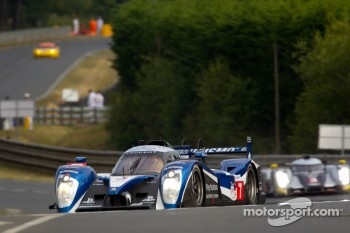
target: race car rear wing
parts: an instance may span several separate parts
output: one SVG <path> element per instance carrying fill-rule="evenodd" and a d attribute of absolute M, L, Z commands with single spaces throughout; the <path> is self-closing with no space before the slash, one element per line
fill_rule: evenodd
<path fill-rule="evenodd" d="M 247 145 L 244 147 L 218 147 L 206 148 L 198 146 L 198 148 L 196 149 L 191 147 L 191 145 L 179 145 L 173 146 L 174 149 L 178 151 L 180 155 L 183 159 L 195 157 L 205 158 L 207 153 L 208 154 L 246 154 L 247 158 L 251 159 L 252 155 L 252 141 L 250 136 L 248 136 L 247 139 Z M 199 141 L 199 143 L 197 144 L 199 144 L 203 141 Z"/>

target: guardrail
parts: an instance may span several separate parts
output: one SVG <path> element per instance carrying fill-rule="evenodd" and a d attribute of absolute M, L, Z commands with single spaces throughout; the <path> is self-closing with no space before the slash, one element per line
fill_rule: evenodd
<path fill-rule="evenodd" d="M 50 27 L 30 29 L 23 29 L 19 30 L 11 31 L 0 32 L 0 46 L 2 47 L 6 46 L 10 46 L 23 43 L 32 42 L 45 39 L 49 40 L 50 39 L 56 39 L 54 40 L 66 38 L 70 36 L 71 28 L 70 26 L 57 26 L 55 27 Z"/>
<path fill-rule="evenodd" d="M 77 149 L 56 147 L 33 144 L 28 144 L 4 139 L 0 139 L 0 160 L 2 160 L 24 166 L 51 172 L 55 171 L 59 166 L 67 163 L 68 162 L 74 162 L 75 157 L 80 155 L 88 157 L 88 163 L 92 166 L 99 172 L 110 172 L 122 153 L 117 151 L 100 151 L 81 149 Z"/>
<path fill-rule="evenodd" d="M 40 125 L 73 125 L 81 123 L 101 123 L 107 121 L 110 108 L 108 107 L 103 107 L 95 108 L 83 106 L 65 106 L 63 107 L 56 108 L 40 107 L 35 109 L 35 113 L 34 120 L 35 124 Z"/>
<path fill-rule="evenodd" d="M 122 154 L 124 152 L 118 151 L 102 151 L 79 149 L 65 148 L 23 143 L 4 139 L 0 139 L 0 160 L 10 162 L 19 165 L 49 172 L 53 174 L 59 166 L 67 163 L 68 162 L 74 162 L 75 156 L 86 156 L 88 159 L 88 163 L 98 172 L 110 172 Z M 292 161 L 295 159 L 302 157 L 302 155 L 253 155 L 253 159 L 261 166 L 267 166 L 274 162 L 281 164 L 284 164 Z M 329 163 L 337 163 L 339 159 L 350 159 L 350 155 L 340 155 L 320 154 L 318 155 L 312 155 L 312 157 L 320 158 L 320 159 Z M 224 159 L 233 158 L 233 156 L 227 155 L 218 155 L 207 156 L 206 162 L 210 168 L 218 168 L 219 163 Z"/>

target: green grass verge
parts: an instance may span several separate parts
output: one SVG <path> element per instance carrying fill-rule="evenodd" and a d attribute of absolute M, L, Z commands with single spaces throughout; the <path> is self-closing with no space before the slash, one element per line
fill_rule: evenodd
<path fill-rule="evenodd" d="M 80 125 L 72 126 L 40 125 L 34 126 L 33 130 L 27 130 L 22 127 L 9 131 L 0 131 L 0 138 L 6 138 L 17 141 L 27 143 L 41 144 L 45 145 L 62 147 L 73 148 L 89 149 L 96 150 L 103 150 L 108 149 L 106 143 L 108 139 L 108 133 L 103 123 L 98 125 Z"/>
<path fill-rule="evenodd" d="M 74 89 L 78 92 L 81 99 L 86 97 L 89 89 L 95 90 L 95 91 L 108 89 L 114 86 L 118 82 L 119 78 L 118 74 L 114 68 L 112 67 L 115 56 L 111 50 L 105 50 L 87 56 L 75 67 L 70 71 L 67 75 L 54 89 L 48 96 L 37 101 L 36 104 L 37 107 L 46 107 L 48 106 L 53 107 L 58 106 L 63 103 L 61 97 L 63 89 L 67 88 Z"/>
<path fill-rule="evenodd" d="M 46 172 L 33 170 L 33 169 L 26 168 L 22 166 L 17 166 L 12 163 L 1 161 L 0 168 L 0 179 L 9 179 L 18 180 L 31 181 L 48 182 L 53 183 L 55 174 L 53 173 Z"/>

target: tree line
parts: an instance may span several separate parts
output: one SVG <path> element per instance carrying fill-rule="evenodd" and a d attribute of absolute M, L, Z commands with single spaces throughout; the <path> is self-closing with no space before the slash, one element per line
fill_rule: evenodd
<path fill-rule="evenodd" d="M 184 140 L 192 144 L 199 138 L 203 138 L 207 146 L 217 146 L 238 145 L 244 143 L 245 136 L 249 135 L 253 137 L 256 153 L 273 153 L 276 149 L 276 136 L 280 138 L 281 148 L 280 153 L 302 153 L 317 152 L 318 124 L 346 124 L 350 119 L 348 104 L 350 100 L 349 65 L 350 43 L 348 39 L 350 2 L 339 0 L 270 0 L 262 1 L 218 0 L 214 1 L 204 0 L 130 0 L 114 11 L 112 24 L 115 29 L 112 48 L 118 56 L 114 63 L 121 77 L 121 83 L 113 98 L 113 109 L 108 126 L 111 137 L 110 144 L 119 149 L 124 149 L 135 143 L 139 139 L 149 139 L 160 138 L 168 140 L 176 144 Z M 276 113 L 275 80 L 276 70 L 279 78 L 279 125 L 276 125 Z M 276 127 L 279 127 L 279 135 L 276 135 Z"/>
<path fill-rule="evenodd" d="M 87 21 L 92 17 L 102 16 L 106 22 L 109 22 L 111 15 L 111 9 L 117 8 L 125 0 L 0 0 L 0 31 L 16 30 L 26 28 L 69 25 L 71 25 L 73 17 L 78 17 L 83 21 Z"/>

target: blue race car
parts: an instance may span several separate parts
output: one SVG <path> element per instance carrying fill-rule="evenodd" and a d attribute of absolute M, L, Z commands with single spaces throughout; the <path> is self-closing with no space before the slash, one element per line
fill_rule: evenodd
<path fill-rule="evenodd" d="M 94 169 L 86 164 L 86 157 L 77 157 L 75 163 L 71 163 L 59 167 L 56 173 L 55 182 L 56 203 L 49 208 L 56 208 L 61 213 L 67 213 L 85 211 L 127 209 L 165 209 L 189 207 L 235 205 L 265 203 L 266 196 L 262 189 L 262 185 L 259 166 L 251 159 L 252 153 L 251 138 L 247 137 L 247 147 L 237 147 L 194 149 L 184 145 L 173 147 L 165 141 L 159 140 L 150 142 L 145 145 L 133 147 L 123 153 L 110 174 L 102 173 L 96 173 Z M 219 169 L 210 169 L 204 161 L 208 154 L 228 154 L 245 154 L 244 158 L 225 159 L 221 163 Z"/>

